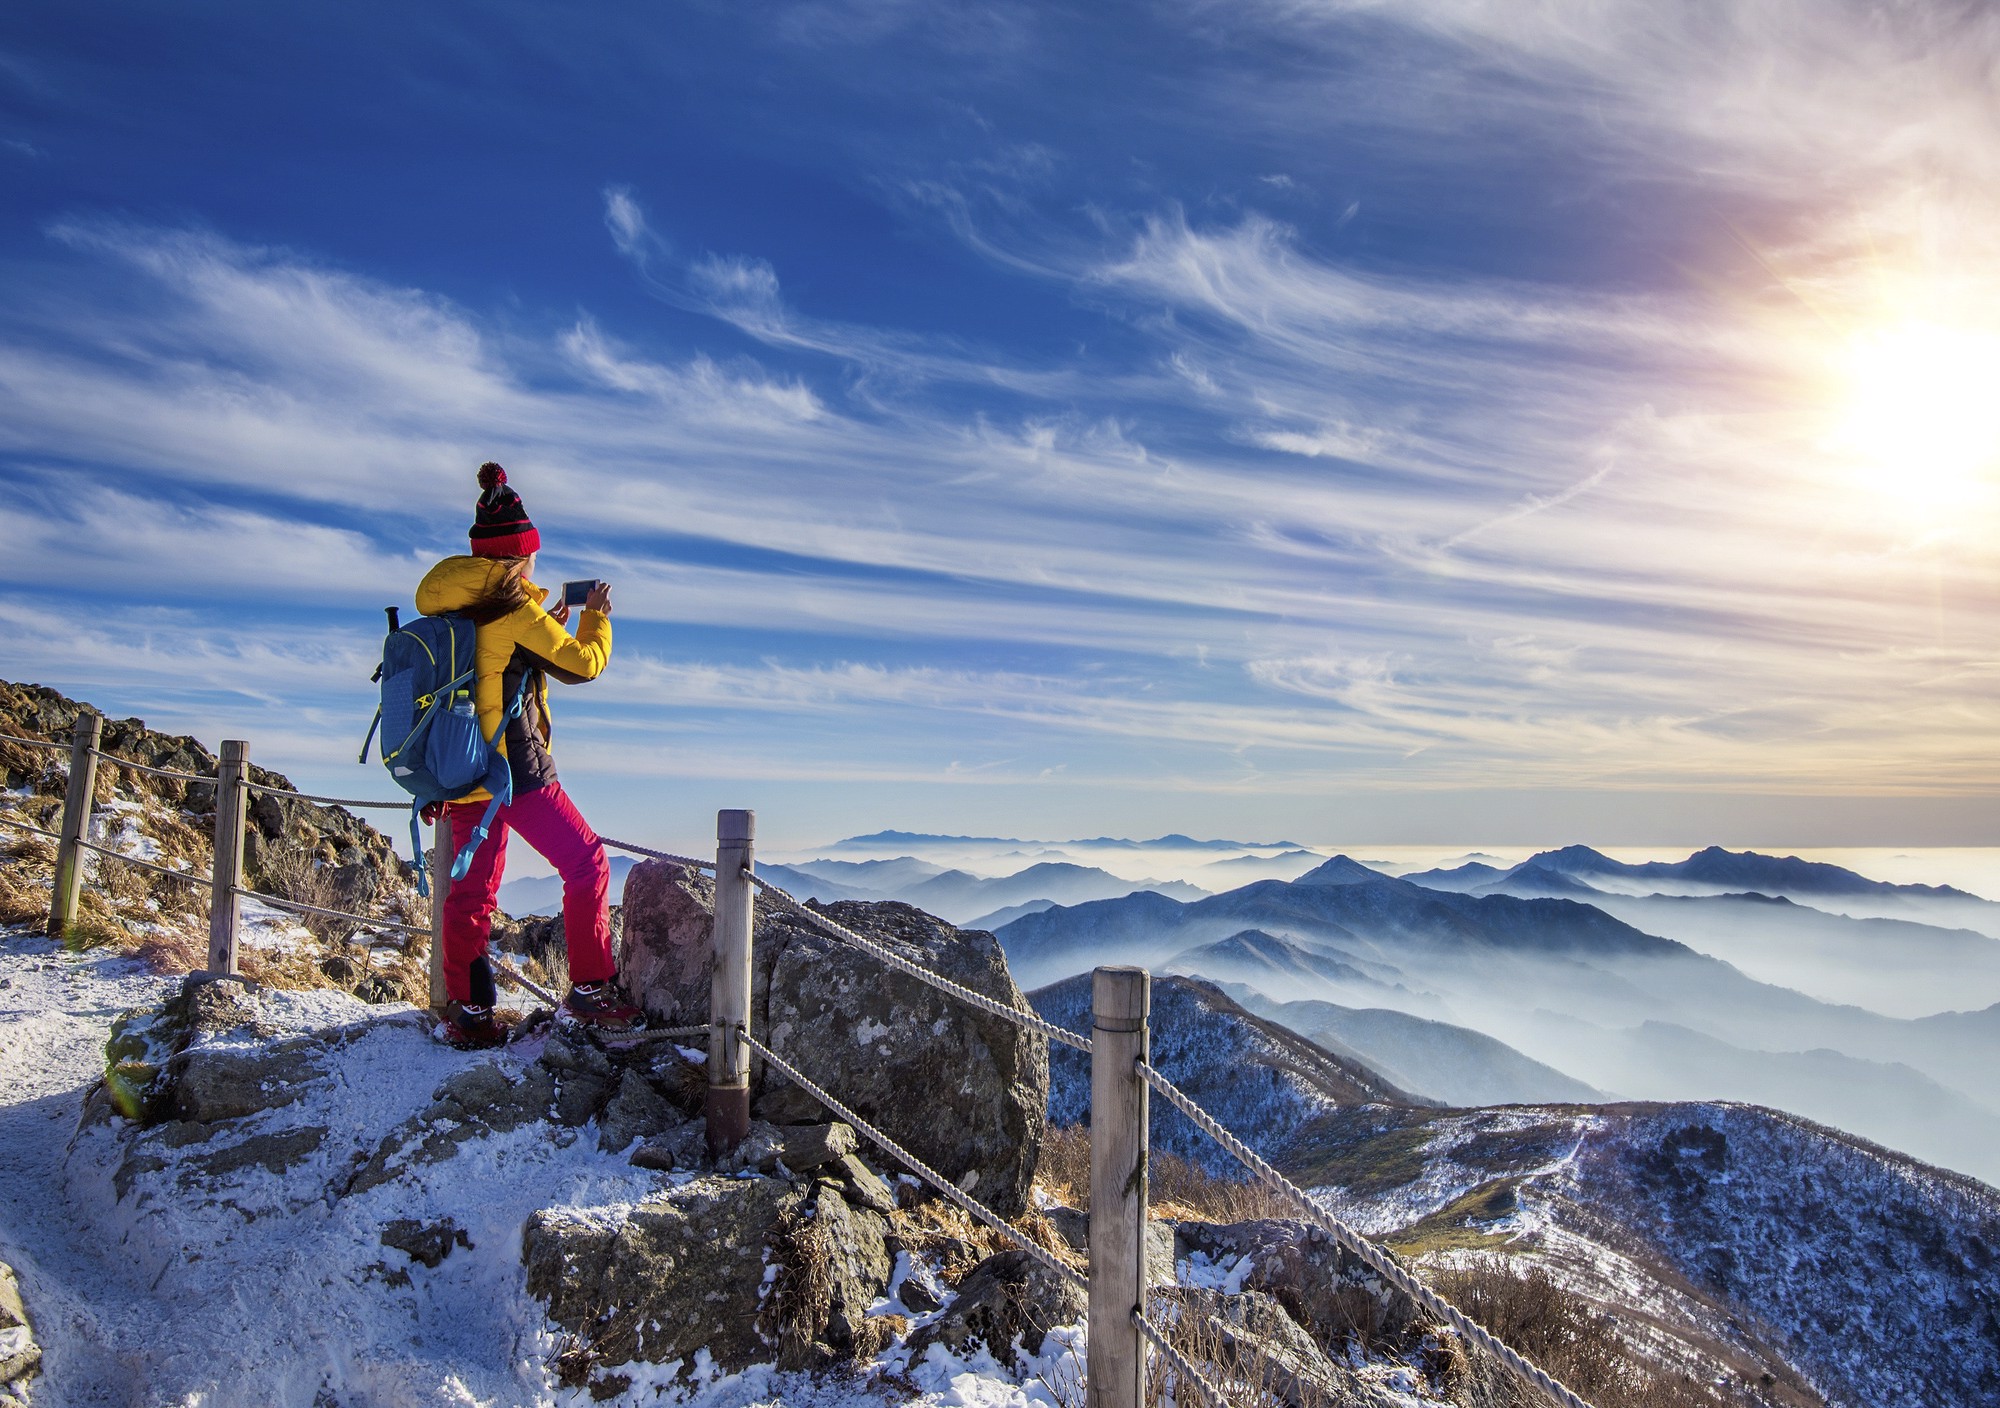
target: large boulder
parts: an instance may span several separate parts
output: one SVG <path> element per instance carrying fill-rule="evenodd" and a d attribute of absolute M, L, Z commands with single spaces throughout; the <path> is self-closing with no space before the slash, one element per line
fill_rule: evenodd
<path fill-rule="evenodd" d="M 709 1021 L 710 977 L 712 966 L 714 885 L 712 879 L 696 871 L 666 862 L 647 860 L 634 865 L 627 875 L 621 904 L 624 924 L 620 971 L 626 986 L 662 1026 L 704 1025 Z"/>
<path fill-rule="evenodd" d="M 618 1216 L 601 1209 L 546 1209 L 531 1216 L 522 1239 L 528 1291 L 546 1304 L 550 1319 L 570 1334 L 570 1344 L 558 1358 L 558 1374 L 569 1384 L 615 1385 L 617 1376 L 601 1372 L 638 1361 L 657 1364 L 690 1360 L 704 1347 L 723 1370 L 737 1371 L 778 1354 L 797 1367 L 829 1365 L 874 1352 L 865 1311 L 886 1289 L 892 1269 L 885 1221 L 866 1209 L 850 1207 L 829 1187 L 810 1195 L 788 1179 L 707 1174 L 666 1188 Z"/>
<path fill-rule="evenodd" d="M 1006 1217 L 1024 1211 L 1044 1127 L 1049 1085 L 1046 1039 L 1018 1025 L 968 1006 L 821 931 L 789 911 L 763 904 L 753 934 L 752 1026 L 779 1054 L 940 1172 Z M 708 1020 L 713 898 L 712 882 L 680 867 L 649 861 L 634 867 L 627 879 L 622 973 L 630 989 L 657 1019 L 671 1026 Z M 824 908 L 827 916 L 913 961 L 998 1001 L 1028 1009 L 991 934 L 960 930 L 907 904 L 841 903 Z M 758 1114 L 777 1125 L 825 1118 L 815 1101 L 758 1062 L 752 1083 Z"/>

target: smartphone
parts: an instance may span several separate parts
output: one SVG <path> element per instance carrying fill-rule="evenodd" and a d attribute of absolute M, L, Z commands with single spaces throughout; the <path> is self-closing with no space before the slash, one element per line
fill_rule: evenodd
<path fill-rule="evenodd" d="M 562 599 L 565 604 L 573 609 L 583 607 L 589 596 L 600 584 L 596 579 L 563 582 Z"/>

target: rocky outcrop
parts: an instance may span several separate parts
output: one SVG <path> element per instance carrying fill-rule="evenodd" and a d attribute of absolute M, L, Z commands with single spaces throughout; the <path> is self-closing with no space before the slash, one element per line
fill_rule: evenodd
<path fill-rule="evenodd" d="M 0 1397 L 10 1397 L 39 1371 L 42 1350 L 35 1338 L 13 1268 L 0 1262 Z"/>
<path fill-rule="evenodd" d="M 925 1161 L 1004 1216 L 1023 1211 L 1045 1124 L 1048 1054 L 1042 1036 L 965 1005 L 772 906 L 763 906 L 754 932 L 752 1022 L 774 1049 Z M 707 1021 L 713 887 L 679 867 L 648 861 L 628 875 L 622 971 L 629 986 L 661 1021 L 675 1025 Z M 827 916 L 914 961 L 985 995 L 1026 1007 L 995 939 L 980 931 L 962 931 L 906 904 L 848 902 L 826 907 Z M 776 1074 L 757 1071 L 756 1112 L 776 1124 L 823 1118 L 816 1102 Z"/>
<path fill-rule="evenodd" d="M 893 1266 L 886 1221 L 869 1209 L 852 1207 L 828 1184 L 807 1190 L 788 1178 L 710 1174 L 664 1188 L 620 1217 L 587 1210 L 547 1209 L 531 1217 L 522 1241 L 528 1288 L 571 1339 L 558 1358 L 558 1373 L 566 1384 L 615 1388 L 621 1364 L 687 1361 L 704 1348 L 721 1368 L 733 1371 L 775 1358 L 788 1368 L 828 1367 L 867 1356 L 879 1348 L 878 1330 L 866 1311 L 886 1288 Z"/>
<path fill-rule="evenodd" d="M 1060 1276 L 1022 1250 L 1000 1252 L 979 1263 L 961 1282 L 956 1296 L 944 1312 L 909 1338 L 911 1362 L 919 1361 L 932 1345 L 940 1345 L 954 1353 L 963 1353 L 975 1345 L 984 1345 L 1000 1363 L 1018 1368 L 1022 1354 L 1038 1354 L 1049 1333 L 1057 1327 L 1081 1322 L 1088 1312 L 1085 1291 L 1068 1278 Z"/>

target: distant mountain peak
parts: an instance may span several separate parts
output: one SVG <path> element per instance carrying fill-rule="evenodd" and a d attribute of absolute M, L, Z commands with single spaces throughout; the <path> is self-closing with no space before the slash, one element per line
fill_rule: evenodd
<path fill-rule="evenodd" d="M 1382 880 L 1388 877 L 1342 854 L 1333 857 L 1291 882 L 1298 885 L 1318 885 L 1327 886 L 1350 885 Z"/>

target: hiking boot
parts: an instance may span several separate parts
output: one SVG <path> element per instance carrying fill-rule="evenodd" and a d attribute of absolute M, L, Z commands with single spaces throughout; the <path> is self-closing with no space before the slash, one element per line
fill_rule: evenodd
<path fill-rule="evenodd" d="M 463 1050 L 486 1049 L 503 1045 L 508 1039 L 507 1026 L 498 1019 L 491 1008 L 454 1001 L 446 1003 L 439 1015 L 439 1020 L 433 1031 L 434 1038 L 445 1044 Z"/>
<path fill-rule="evenodd" d="M 557 1009 L 556 1019 L 561 1024 L 587 1028 L 602 1036 L 612 1037 L 640 1032 L 645 1026 L 645 1015 L 641 1009 L 627 1000 L 612 981 L 574 984 Z"/>

